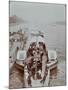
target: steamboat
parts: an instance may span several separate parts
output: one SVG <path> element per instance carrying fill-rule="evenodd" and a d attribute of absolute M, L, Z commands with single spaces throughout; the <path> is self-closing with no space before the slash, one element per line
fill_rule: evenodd
<path fill-rule="evenodd" d="M 49 84 L 50 78 L 54 78 L 57 72 L 57 62 L 58 64 L 57 59 L 57 54 L 56 50 L 47 50 L 46 44 L 45 41 L 43 34 L 42 34 L 39 32 L 38 34 L 32 33 L 31 34 L 32 36 L 30 41 L 28 41 L 29 45 L 28 43 L 28 49 L 24 50 L 18 50 L 17 54 L 17 58 L 15 62 L 17 66 L 17 69 L 18 67 L 21 71 L 23 68 L 23 73 L 22 71 L 24 80 L 23 84 L 24 82 L 24 87 L 33 87 L 44 86 L 48 86 Z"/>

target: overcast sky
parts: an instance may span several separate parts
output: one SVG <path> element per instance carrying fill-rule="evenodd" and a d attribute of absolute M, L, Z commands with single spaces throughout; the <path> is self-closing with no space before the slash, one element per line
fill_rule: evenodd
<path fill-rule="evenodd" d="M 13 1 L 15 2 L 10 2 L 10 16 L 15 15 L 16 15 L 21 18 L 32 22 L 48 23 L 52 22 L 61 21 L 65 21 L 65 5 L 55 4 L 49 4 L 35 3 L 21 2 L 17 2 Z"/>

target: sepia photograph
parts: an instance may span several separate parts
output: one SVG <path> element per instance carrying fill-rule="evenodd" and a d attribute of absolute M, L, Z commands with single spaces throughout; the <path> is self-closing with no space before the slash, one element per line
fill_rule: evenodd
<path fill-rule="evenodd" d="M 16 1 L 9 1 L 9 88 L 12 89 L 27 88 L 46 87 L 65 86 L 66 86 L 66 4 L 58 4 L 34 2 Z"/>

